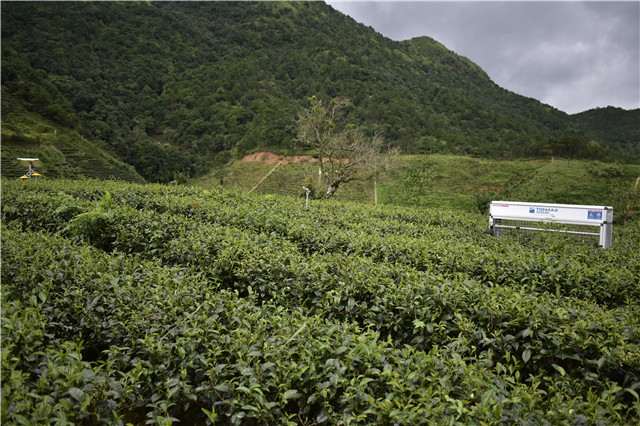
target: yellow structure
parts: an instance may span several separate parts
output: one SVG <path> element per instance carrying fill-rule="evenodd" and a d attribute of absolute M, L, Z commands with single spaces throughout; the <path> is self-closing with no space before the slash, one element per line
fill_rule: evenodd
<path fill-rule="evenodd" d="M 28 168 L 27 174 L 22 176 L 21 179 L 28 179 L 32 177 L 36 178 L 42 175 L 34 171 L 33 168 L 41 168 L 42 164 L 38 158 L 17 158 L 21 165 Z"/>

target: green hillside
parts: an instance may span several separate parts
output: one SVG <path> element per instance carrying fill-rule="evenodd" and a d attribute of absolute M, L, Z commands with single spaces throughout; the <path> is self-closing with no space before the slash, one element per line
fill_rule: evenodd
<path fill-rule="evenodd" d="M 597 108 L 573 115 L 574 120 L 585 129 L 585 133 L 595 140 L 601 141 L 609 146 L 620 147 L 626 151 L 636 155 L 640 155 L 640 109 L 637 109 L 629 111 L 613 107 Z"/>
<path fill-rule="evenodd" d="M 635 185 L 640 175 L 640 165 L 603 163 L 589 160 L 495 160 L 458 156 L 431 155 L 427 156 L 400 156 L 396 161 L 396 168 L 377 181 L 378 203 L 405 206 L 474 212 L 486 212 L 490 199 L 568 204 L 610 205 L 615 208 L 617 221 L 622 221 L 640 213 L 640 192 Z M 193 180 L 194 184 L 209 189 L 221 186 L 229 189 L 234 188 L 266 194 L 301 196 L 305 194 L 302 187 L 306 182 L 317 180 L 317 166 L 312 163 L 284 163 L 276 168 L 276 164 L 234 161 L 201 178 Z M 336 198 L 340 200 L 373 204 L 375 197 L 373 182 L 353 182 L 336 191 Z"/>
<path fill-rule="evenodd" d="M 38 114 L 25 110 L 18 101 L 3 91 L 2 102 L 3 118 L 0 137 L 2 142 L 1 159 L 2 157 L 1 170 L 2 177 L 11 178 L 18 178 L 26 173 L 26 169 L 19 165 L 17 158 L 40 158 L 43 168 L 36 170 L 47 178 L 82 178 L 117 179 L 132 182 L 144 182 L 143 178 L 137 173 L 134 167 L 123 162 L 112 153 L 109 146 L 99 141 L 89 141 L 73 129 L 59 124 Z"/>
<path fill-rule="evenodd" d="M 615 133 L 590 129 L 586 123 L 551 107 L 496 86 L 481 68 L 426 36 L 397 43 L 319 2 L 4 2 L 2 9 L 2 96 L 21 104 L 30 112 L 76 131 L 90 142 L 105 143 L 122 160 L 131 165 L 147 180 L 169 182 L 177 175 L 191 176 L 206 174 L 220 159 L 260 150 L 289 150 L 294 136 L 293 120 L 312 94 L 326 100 L 339 95 L 353 101 L 345 123 L 357 124 L 369 133 L 380 132 L 390 146 L 400 147 L 405 154 L 438 153 L 505 159 L 567 155 L 604 160 L 637 161 L 637 126 L 615 128 Z M 3 123 L 15 106 L 3 103 Z"/>

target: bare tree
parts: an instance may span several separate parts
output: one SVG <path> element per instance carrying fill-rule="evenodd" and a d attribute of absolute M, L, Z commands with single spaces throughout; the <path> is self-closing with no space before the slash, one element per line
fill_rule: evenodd
<path fill-rule="evenodd" d="M 315 96 L 310 98 L 311 107 L 303 110 L 300 114 L 296 122 L 297 130 L 297 136 L 296 141 L 301 148 L 313 150 L 318 156 L 320 172 L 319 176 L 322 177 L 323 167 L 323 163 L 330 140 L 333 137 L 336 125 L 336 121 L 342 116 L 344 108 L 348 105 L 348 100 L 341 98 L 335 98 L 327 105 Z M 318 184 L 321 184 L 320 177 Z"/>
<path fill-rule="evenodd" d="M 319 158 L 319 184 L 322 184 L 322 177 L 326 186 L 325 198 L 331 198 L 341 185 L 357 180 L 369 180 L 375 177 L 385 165 L 381 151 L 383 144 L 383 139 L 379 134 L 368 138 L 361 129 L 353 125 L 348 125 L 338 131 L 337 122 L 342 117 L 344 108 L 348 105 L 348 100 L 341 98 L 336 98 L 327 104 L 315 97 L 310 98 L 311 107 L 302 111 L 296 122 L 298 132 L 296 140 L 299 146 L 313 150 Z"/>

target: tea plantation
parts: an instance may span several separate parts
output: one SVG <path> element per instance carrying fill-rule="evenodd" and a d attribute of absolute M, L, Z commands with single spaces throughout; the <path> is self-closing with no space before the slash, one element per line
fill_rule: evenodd
<path fill-rule="evenodd" d="M 2 424 L 172 424 L 356 424 L 637 424 L 640 420 L 640 238 L 638 226 L 614 226 L 613 248 L 606 250 L 555 235 L 497 239 L 487 233 L 488 217 L 461 213 L 315 201 L 306 210 L 304 199 L 258 195 L 229 190 L 92 181 L 46 180 L 31 182 L 2 180 Z"/>

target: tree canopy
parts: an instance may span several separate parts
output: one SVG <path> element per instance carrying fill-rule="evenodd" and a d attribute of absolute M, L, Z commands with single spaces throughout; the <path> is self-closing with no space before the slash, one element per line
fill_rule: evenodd
<path fill-rule="evenodd" d="M 382 158 L 383 137 L 378 134 L 367 136 L 362 129 L 352 124 L 341 125 L 340 120 L 346 107 L 350 105 L 349 100 L 342 98 L 335 98 L 326 103 L 314 96 L 310 98 L 311 106 L 301 112 L 296 122 L 298 132 L 296 139 L 301 149 L 311 149 L 318 158 L 319 170 L 319 185 L 326 185 L 325 198 L 331 198 L 341 185 L 356 180 L 368 180 L 373 178 L 384 164 Z"/>

